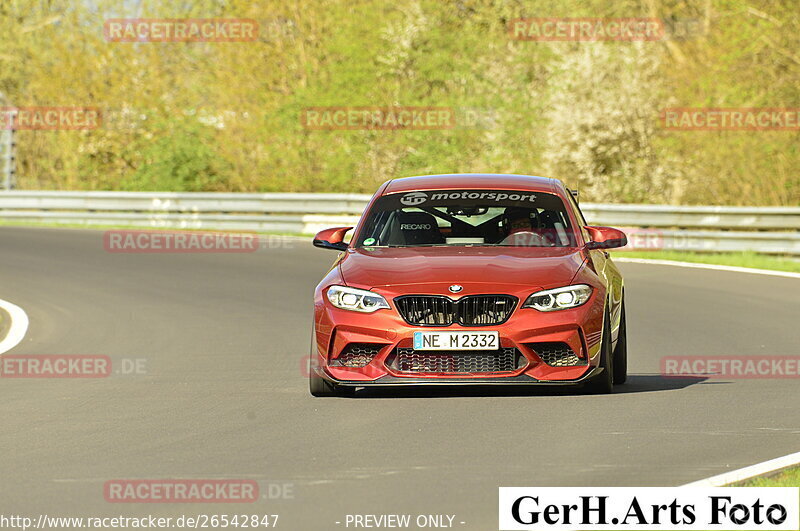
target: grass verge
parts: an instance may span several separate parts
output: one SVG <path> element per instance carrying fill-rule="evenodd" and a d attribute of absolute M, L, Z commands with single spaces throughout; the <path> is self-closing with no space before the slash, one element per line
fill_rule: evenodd
<path fill-rule="evenodd" d="M 800 486 L 800 467 L 792 467 L 777 474 L 764 477 L 755 478 L 747 481 L 735 484 L 734 486 L 751 487 L 796 487 Z"/>
<path fill-rule="evenodd" d="M 638 258 L 664 260 L 720 265 L 793 272 L 800 272 L 800 260 L 785 257 L 764 255 L 750 252 L 736 253 L 697 253 L 674 251 L 652 251 L 638 252 L 618 251 L 613 253 L 614 257 Z"/>

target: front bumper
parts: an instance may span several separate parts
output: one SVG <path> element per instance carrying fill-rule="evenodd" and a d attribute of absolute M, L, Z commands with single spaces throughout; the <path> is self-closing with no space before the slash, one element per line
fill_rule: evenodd
<path fill-rule="evenodd" d="M 521 308 L 519 303 L 507 321 L 495 326 L 465 327 L 456 324 L 445 327 L 416 326 L 408 324 L 401 316 L 396 307 L 391 293 L 382 293 L 393 307 L 368 314 L 334 308 L 318 290 L 315 304 L 315 318 L 311 368 L 322 378 L 342 386 L 463 385 L 579 385 L 597 376 L 602 370 L 599 366 L 604 306 L 604 293 L 596 289 L 588 302 L 577 308 L 552 312 L 542 312 L 529 308 Z M 411 348 L 413 332 L 425 330 L 452 331 L 499 331 L 501 347 L 517 349 L 520 361 L 516 369 L 503 372 L 413 372 L 399 370 L 396 364 L 390 363 L 399 350 Z M 540 344 L 566 344 L 580 360 L 579 364 L 567 366 L 554 366 L 545 362 L 537 352 Z M 341 366 L 336 360 L 349 345 L 372 344 L 378 351 L 364 367 Z M 510 293 L 521 301 L 531 292 L 529 287 L 518 293 Z"/>
<path fill-rule="evenodd" d="M 389 375 L 374 381 L 352 380 L 340 380 L 334 378 L 324 371 L 317 371 L 317 374 L 328 381 L 344 387 L 385 387 L 389 388 L 400 386 L 451 386 L 478 385 L 482 386 L 511 385 L 563 386 L 565 387 L 582 385 L 600 375 L 605 370 L 601 367 L 590 367 L 581 378 L 573 380 L 537 380 L 525 374 L 506 377 L 493 377 L 455 378 L 441 377 L 437 378 L 423 377 L 397 377 Z"/>

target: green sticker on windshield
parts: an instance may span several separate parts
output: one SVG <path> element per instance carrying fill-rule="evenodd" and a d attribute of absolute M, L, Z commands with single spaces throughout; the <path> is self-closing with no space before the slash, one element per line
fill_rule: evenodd
<path fill-rule="evenodd" d="M 366 238 L 368 239 L 364 240 L 363 245 L 367 245 L 368 246 L 374 244 L 376 240 L 373 238 Z"/>

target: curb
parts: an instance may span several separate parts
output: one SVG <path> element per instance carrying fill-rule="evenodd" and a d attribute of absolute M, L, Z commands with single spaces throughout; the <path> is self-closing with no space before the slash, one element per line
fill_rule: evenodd
<path fill-rule="evenodd" d="M 682 487 L 720 487 L 740 482 L 764 475 L 773 473 L 800 464 L 800 452 L 792 454 L 760 463 L 740 469 L 728 472 L 705 479 L 682 485 Z"/>
<path fill-rule="evenodd" d="M 29 325 L 29 320 L 27 315 L 23 309 L 16 305 L 7 301 L 0 299 L 0 311 L 4 312 L 8 317 L 7 331 L 0 341 L 0 355 L 1 355 L 17 346 L 25 336 Z M 3 325 L 4 330 L 7 325 Z"/>

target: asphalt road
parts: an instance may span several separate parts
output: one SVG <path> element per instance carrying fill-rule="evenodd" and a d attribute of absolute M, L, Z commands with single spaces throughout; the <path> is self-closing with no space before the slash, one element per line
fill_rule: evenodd
<path fill-rule="evenodd" d="M 80 516 L 219 513 L 280 514 L 278 528 L 295 530 L 342 529 L 346 513 L 452 514 L 459 529 L 497 529 L 497 486 L 674 486 L 797 451 L 800 444 L 800 389 L 796 380 L 673 380 L 659 377 L 659 359 L 666 355 L 797 355 L 798 281 L 793 279 L 652 265 L 620 264 L 626 279 L 631 382 L 610 396 L 584 396 L 578 392 L 470 393 L 447 390 L 313 400 L 302 367 L 308 350 L 313 288 L 336 255 L 300 242 L 244 254 L 111 254 L 104 251 L 101 231 L 0 228 L 0 298 L 24 307 L 31 321 L 26 339 L 9 354 L 94 354 L 111 356 L 115 372 L 101 379 L 0 379 L 0 510 L 1 514 Z M 111 504 L 104 500 L 103 485 L 108 480 L 132 478 L 244 478 L 292 489 L 288 495 L 244 505 Z M 121 374 L 116 371 L 138 358 L 144 374 Z"/>

